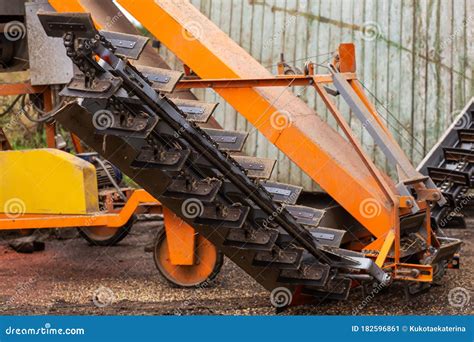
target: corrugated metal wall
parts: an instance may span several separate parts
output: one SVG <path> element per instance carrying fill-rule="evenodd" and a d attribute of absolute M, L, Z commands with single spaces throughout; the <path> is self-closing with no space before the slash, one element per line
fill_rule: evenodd
<path fill-rule="evenodd" d="M 401 145 L 415 163 L 419 162 L 470 97 L 474 96 L 474 72 L 472 64 L 474 59 L 474 0 L 364 0 L 192 0 L 193 4 L 255 58 L 276 73 L 276 64 L 282 52 L 288 62 L 301 68 L 308 59 L 322 64 L 330 57 L 329 52 L 335 51 L 340 42 L 355 42 L 357 49 L 358 75 L 365 86 L 378 100 L 377 107 Z M 281 181 L 301 184 L 309 189 L 314 186 L 308 177 L 272 146 L 259 133 L 228 105 L 211 91 L 195 91 L 201 99 L 221 102 L 216 118 L 227 129 L 247 130 L 251 132 L 246 148 L 248 154 L 279 158 L 278 168 L 274 175 Z M 362 132 L 360 125 L 345 108 L 345 114 L 355 132 L 360 136 L 365 147 L 382 167 L 387 163 L 366 132 Z M 294 87 L 294 92 L 312 106 L 336 128 L 335 122 L 315 93 L 312 88 Z M 179 69 L 179 62 L 163 48 L 163 55 L 173 65 Z M 325 69 L 321 67 L 318 72 L 324 73 Z M 388 114 L 384 107 L 389 109 L 392 114 Z"/>

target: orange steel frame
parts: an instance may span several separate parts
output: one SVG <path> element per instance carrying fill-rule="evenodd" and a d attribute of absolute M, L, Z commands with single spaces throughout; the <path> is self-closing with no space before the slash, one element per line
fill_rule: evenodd
<path fill-rule="evenodd" d="M 324 87 L 332 82 L 332 75 L 297 75 L 273 77 L 260 70 L 254 72 L 258 77 L 245 77 L 240 74 L 237 63 L 248 63 L 255 67 L 255 62 L 244 51 L 190 4 L 183 2 L 174 2 L 159 0 L 117 0 L 121 5 L 144 25 L 147 29 L 202 79 L 181 80 L 176 88 L 212 88 L 255 126 L 276 146 L 280 149 L 372 233 L 376 240 L 363 248 L 374 258 L 379 266 L 393 269 L 395 278 L 418 281 L 432 281 L 432 266 L 400 263 L 400 217 L 410 212 L 411 203 L 416 202 L 412 197 L 400 196 L 395 191 L 393 182 L 379 170 L 365 153 L 342 115 Z M 312 85 L 336 120 L 349 142 L 337 138 L 331 128 L 321 121 L 316 129 L 323 130 L 326 139 L 341 142 L 332 146 L 321 146 L 322 141 L 315 141 L 313 136 L 297 124 L 280 129 L 273 127 L 270 123 L 270 114 L 284 110 L 276 101 L 272 101 L 272 93 L 265 93 L 265 87 L 287 87 L 296 85 Z M 341 44 L 337 61 L 340 71 L 378 124 L 393 139 L 372 105 L 364 93 L 356 75 L 354 50 L 352 44 Z M 79 0 L 50 0 L 50 4 L 58 11 L 86 11 Z M 380 204 L 380 213 L 375 217 L 368 217 L 360 212 L 360 203 L 369 198 Z M 192 39 L 186 31 L 186 22 L 190 20 L 197 23 L 206 34 Z M 418 200 L 418 206 L 427 213 L 426 236 L 432 236 L 426 200 Z M 413 279 L 403 273 L 408 269 L 419 269 L 423 275 Z M 332 149 L 342 153 L 349 163 L 343 164 Z M 240 55 L 237 61 L 229 59 L 231 53 Z M 306 108 L 298 102 L 292 109 L 302 108 L 307 112 Z M 294 146 L 297 140 L 300 146 L 305 146 L 304 152 Z M 283 97 L 292 100 L 291 94 L 282 92 Z M 388 257 L 392 247 L 394 251 L 393 259 Z M 212 44 L 218 39 L 222 46 Z M 340 188 L 342 179 L 344 183 L 344 189 Z M 88 1 L 82 0 L 83 5 Z"/>
<path fill-rule="evenodd" d="M 124 225 L 131 217 L 137 209 L 140 204 L 147 203 L 159 203 L 155 198 L 142 189 L 138 189 L 133 191 L 124 206 L 117 212 L 101 212 L 84 215 L 27 214 L 21 214 L 20 216 L 10 215 L 7 213 L 0 213 L 0 230 L 29 229 L 62 228 L 81 227 L 93 227 L 118 228 Z"/>
<path fill-rule="evenodd" d="M 195 79 L 181 80 L 176 87 L 178 89 L 211 88 L 215 90 L 226 88 L 234 89 L 239 88 L 265 87 L 278 86 L 312 85 L 321 97 L 341 128 L 354 147 L 358 155 L 363 159 L 364 163 L 369 169 L 389 201 L 398 207 L 398 212 L 394 217 L 393 225 L 396 229 L 391 229 L 385 234 L 369 245 L 365 247 L 365 250 L 373 250 L 380 252 L 372 256 L 376 258 L 376 263 L 381 267 L 385 262 L 388 254 L 394 242 L 398 248 L 398 252 L 395 248 L 395 264 L 402 265 L 406 268 L 420 268 L 419 265 L 400 264 L 399 259 L 399 217 L 409 213 L 411 206 L 408 201 L 414 201 L 414 197 L 394 195 L 392 190 L 385 180 L 384 176 L 380 173 L 373 163 L 367 156 L 359 143 L 353 134 L 351 129 L 323 86 L 332 83 L 332 79 L 331 75 L 293 75 L 289 76 L 278 76 L 273 78 L 255 79 Z M 360 86 L 354 73 L 344 73 L 345 77 L 356 91 L 360 98 L 368 107 L 381 126 L 386 128 L 380 120 L 373 107 L 369 107 L 370 102 L 360 90 Z M 426 211 L 428 218 L 429 214 L 425 201 L 417 201 L 417 204 Z M 428 223 L 426 226 L 428 240 L 430 240 L 431 232 L 431 228 Z M 422 266 L 423 270 L 431 266 Z M 422 281 L 430 281 L 427 277 Z M 346 47 L 342 45 L 342 50 Z"/>

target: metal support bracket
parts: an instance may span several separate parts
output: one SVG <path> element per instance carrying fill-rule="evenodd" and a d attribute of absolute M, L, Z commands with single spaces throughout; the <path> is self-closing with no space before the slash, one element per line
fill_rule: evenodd
<path fill-rule="evenodd" d="M 333 83 L 337 90 L 371 136 L 387 158 L 389 162 L 397 168 L 399 176 L 402 186 L 397 186 L 397 189 L 403 192 L 399 195 L 407 196 L 405 183 L 423 183 L 429 189 L 437 189 L 436 185 L 429 179 L 419 173 L 411 163 L 399 146 L 393 140 L 374 118 L 367 108 L 346 79 L 332 66 L 330 70 L 332 74 Z M 440 197 L 438 201 L 440 205 L 446 201 L 440 192 Z"/>

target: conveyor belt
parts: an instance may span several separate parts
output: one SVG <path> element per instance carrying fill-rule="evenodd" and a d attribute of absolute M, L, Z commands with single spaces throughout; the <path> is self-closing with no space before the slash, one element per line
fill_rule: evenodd
<path fill-rule="evenodd" d="M 465 220 L 469 208 L 472 204 L 473 195 L 474 159 L 474 98 L 470 101 L 447 130 L 443 136 L 431 150 L 417 168 L 420 172 L 431 177 L 443 193 L 448 202 L 445 206 L 434 205 L 431 212 L 432 222 L 433 226 L 439 228 L 457 228 L 466 226 Z"/>

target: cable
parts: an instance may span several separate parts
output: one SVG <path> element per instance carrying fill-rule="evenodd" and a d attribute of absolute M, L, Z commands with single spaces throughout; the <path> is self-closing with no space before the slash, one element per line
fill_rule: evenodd
<path fill-rule="evenodd" d="M 413 136 L 409 130 L 404 126 L 402 122 L 399 121 L 396 117 L 388 108 L 384 106 L 383 102 L 378 99 L 365 85 L 361 80 L 360 82 L 364 88 L 376 101 L 387 113 L 399 126 L 409 134 L 411 138 L 413 138 L 415 142 L 417 142 L 423 148 L 423 144 Z"/>
<path fill-rule="evenodd" d="M 290 62 L 294 64 L 295 62 L 304 60 L 308 60 L 312 58 L 315 58 L 323 56 L 330 54 L 332 55 L 335 52 L 334 51 L 330 52 L 329 52 L 312 56 L 302 58 L 291 61 L 285 62 L 288 63 Z M 263 67 L 268 68 L 275 66 L 277 66 L 280 64 L 275 64 L 271 65 L 267 65 Z"/>
<path fill-rule="evenodd" d="M 44 111 L 38 107 L 37 107 L 33 101 L 31 101 L 32 107 L 39 113 L 44 116 L 54 116 L 55 113 L 60 110 L 63 105 L 65 101 L 65 98 L 63 97 L 62 96 L 61 100 L 51 111 L 47 112 Z"/>
<path fill-rule="evenodd" d="M 327 63 L 332 57 L 331 55 L 330 57 L 319 63 L 315 62 L 313 62 L 313 64 L 319 67 L 325 68 L 327 69 L 331 69 L 326 65 L 324 64 Z"/>
<path fill-rule="evenodd" d="M 398 120 L 394 114 L 386 107 L 384 105 L 364 84 L 361 80 L 360 82 L 363 87 L 375 100 L 386 112 L 404 131 L 408 133 L 409 137 L 411 137 L 420 147 L 424 148 L 424 145 L 414 136 L 411 133 L 403 124 L 402 122 Z M 386 121 L 388 125 L 395 129 L 397 129 L 397 127 L 390 123 L 389 119 L 387 118 L 386 117 Z M 424 153 L 418 149 L 414 146 L 413 145 L 413 149 L 421 155 L 425 154 Z M 406 141 L 407 142 L 412 143 L 407 138 L 400 134 L 400 137 Z"/>
<path fill-rule="evenodd" d="M 27 118 L 29 120 L 36 123 L 44 123 L 51 120 L 54 116 L 62 107 L 65 101 L 64 97 L 51 111 L 47 112 L 44 111 L 39 108 L 35 105 L 33 101 L 30 100 L 30 103 L 35 111 L 37 111 L 44 116 L 40 118 L 34 118 L 30 115 L 26 109 L 25 109 L 27 105 L 26 106 L 25 100 L 26 96 L 24 94 L 21 99 L 21 102 L 22 112 Z"/>

